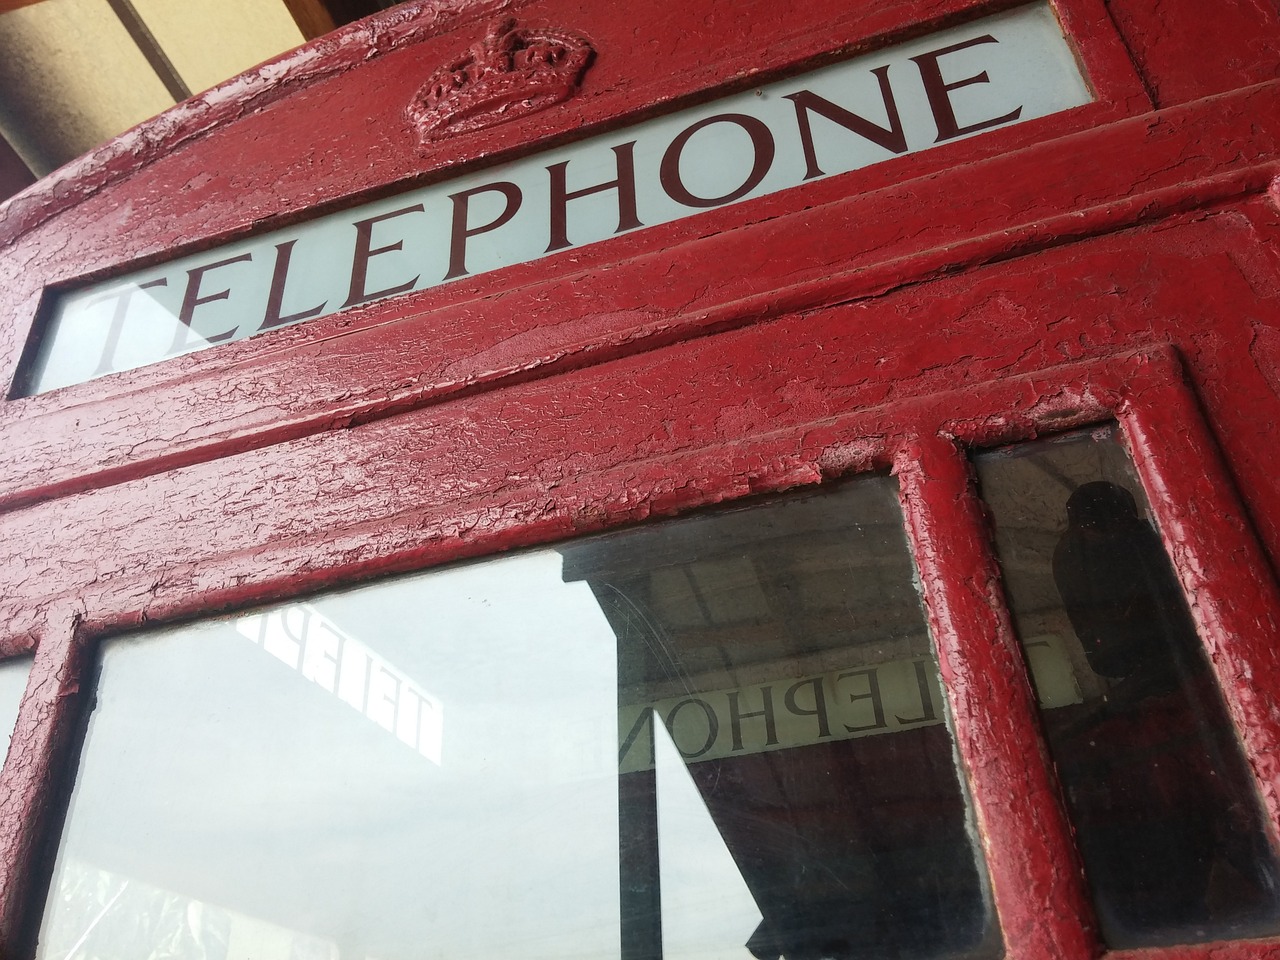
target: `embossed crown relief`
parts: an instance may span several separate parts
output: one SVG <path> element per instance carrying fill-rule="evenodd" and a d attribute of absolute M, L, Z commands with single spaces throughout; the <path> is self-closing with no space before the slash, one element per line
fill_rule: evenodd
<path fill-rule="evenodd" d="M 495 21 L 482 41 L 472 46 L 468 52 L 435 72 L 415 95 L 408 112 L 424 143 L 518 119 L 567 100 L 575 94 L 594 51 L 582 37 L 555 28 L 518 28 L 514 19 Z"/>

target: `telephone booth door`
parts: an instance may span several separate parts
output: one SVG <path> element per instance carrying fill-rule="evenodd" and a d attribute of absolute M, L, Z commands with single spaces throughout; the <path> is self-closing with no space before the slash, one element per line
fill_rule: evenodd
<path fill-rule="evenodd" d="M 1280 955 L 1280 606 L 1274 560 L 1280 547 L 1280 343 L 1278 10 L 1244 0 L 954 0 L 580 3 L 573 0 L 413 0 L 317 40 L 152 119 L 0 205 L 2 401 L 0 726 L 12 733 L 0 782 L 0 956 L 46 960 L 384 960 L 577 957 L 606 960 L 1030 960 L 1256 958 Z"/>

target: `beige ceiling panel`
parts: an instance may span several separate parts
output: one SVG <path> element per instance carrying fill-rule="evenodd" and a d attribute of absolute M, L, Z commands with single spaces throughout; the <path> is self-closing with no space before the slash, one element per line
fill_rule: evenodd
<path fill-rule="evenodd" d="M 172 100 L 105 0 L 47 0 L 41 3 L 0 14 L 0 128 L 23 159 L 37 174 L 44 174 L 173 104 Z"/>
<path fill-rule="evenodd" d="M 194 92 L 202 91 L 302 43 L 304 38 L 282 0 L 133 0 L 134 7 L 189 89 Z"/>

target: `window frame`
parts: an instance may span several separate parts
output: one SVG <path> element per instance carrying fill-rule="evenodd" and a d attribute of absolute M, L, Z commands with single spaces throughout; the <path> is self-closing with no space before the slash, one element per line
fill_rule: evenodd
<path fill-rule="evenodd" d="M 1098 938 L 1083 870 L 1039 727 L 1035 698 L 1004 596 L 986 514 L 969 457 L 976 450 L 1034 439 L 1041 435 L 1114 419 L 1142 484 L 1254 778 L 1273 844 L 1280 826 L 1275 760 L 1280 728 L 1267 702 L 1275 703 L 1278 659 L 1272 642 L 1279 594 L 1174 349 L 1159 348 L 1052 371 L 991 386 L 1036 400 L 1013 413 L 992 410 L 984 417 L 948 418 L 936 433 L 919 437 L 902 450 L 897 470 L 931 624 L 984 840 L 1002 929 L 1024 931 L 1031 956 L 1145 958 L 1259 957 L 1275 949 L 1279 939 L 1227 942 L 1109 951 Z M 1003 817 L 1019 802 L 1040 810 L 1038 817 Z M 1258 571 L 1245 585 L 1239 584 L 1239 570 Z"/>
<path fill-rule="evenodd" d="M 991 382 L 744 438 L 729 449 L 713 443 L 647 460 L 631 452 L 571 483 L 541 523 L 524 521 L 490 530 L 458 549 L 382 551 L 379 561 L 355 569 L 333 566 L 316 579 L 300 578 L 282 568 L 233 605 L 292 596 L 362 575 L 417 568 L 513 546 L 532 545 L 760 494 L 807 488 L 838 476 L 890 467 L 899 480 L 904 522 L 941 668 L 966 783 L 974 808 L 1007 957 L 1086 958 L 1102 953 L 1069 825 L 1038 728 L 1034 696 L 1001 592 L 999 571 L 969 459 L 971 451 L 1110 420 L 1118 423 L 1179 576 L 1258 785 L 1273 837 L 1280 819 L 1273 767 L 1280 727 L 1266 706 L 1280 697 L 1280 664 L 1265 627 L 1280 620 L 1280 594 L 1270 576 L 1255 575 L 1243 589 L 1232 578 L 1237 569 L 1267 570 L 1174 350 L 1158 347 Z M 93 699 L 92 678 L 98 640 L 140 625 L 134 614 L 87 609 L 81 600 L 52 603 L 36 628 L 36 656 L 0 788 L 0 943 L 31 945 L 76 759 L 79 730 Z M 1280 939 L 1112 952 L 1121 958 L 1257 957 L 1275 949 Z M 219 611 L 227 602 L 208 592 L 156 612 L 155 620 L 171 621 Z M 376 540 L 398 524 L 393 515 L 368 532 Z M 362 444 L 368 456 L 378 455 L 376 435 Z M 595 413 L 601 430 L 610 411 Z"/>

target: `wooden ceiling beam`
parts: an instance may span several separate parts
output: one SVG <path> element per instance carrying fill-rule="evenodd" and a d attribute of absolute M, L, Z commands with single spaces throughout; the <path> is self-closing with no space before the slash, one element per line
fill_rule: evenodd
<path fill-rule="evenodd" d="M 3 135 L 0 135 L 0 203 L 35 181 L 34 175 Z"/>
<path fill-rule="evenodd" d="M 8 12 L 14 10 L 41 2 L 45 0 L 0 0 L 0 13 Z"/>
<path fill-rule="evenodd" d="M 322 0 L 284 0 L 285 5 L 306 40 L 311 40 L 333 30 L 338 25 Z"/>

